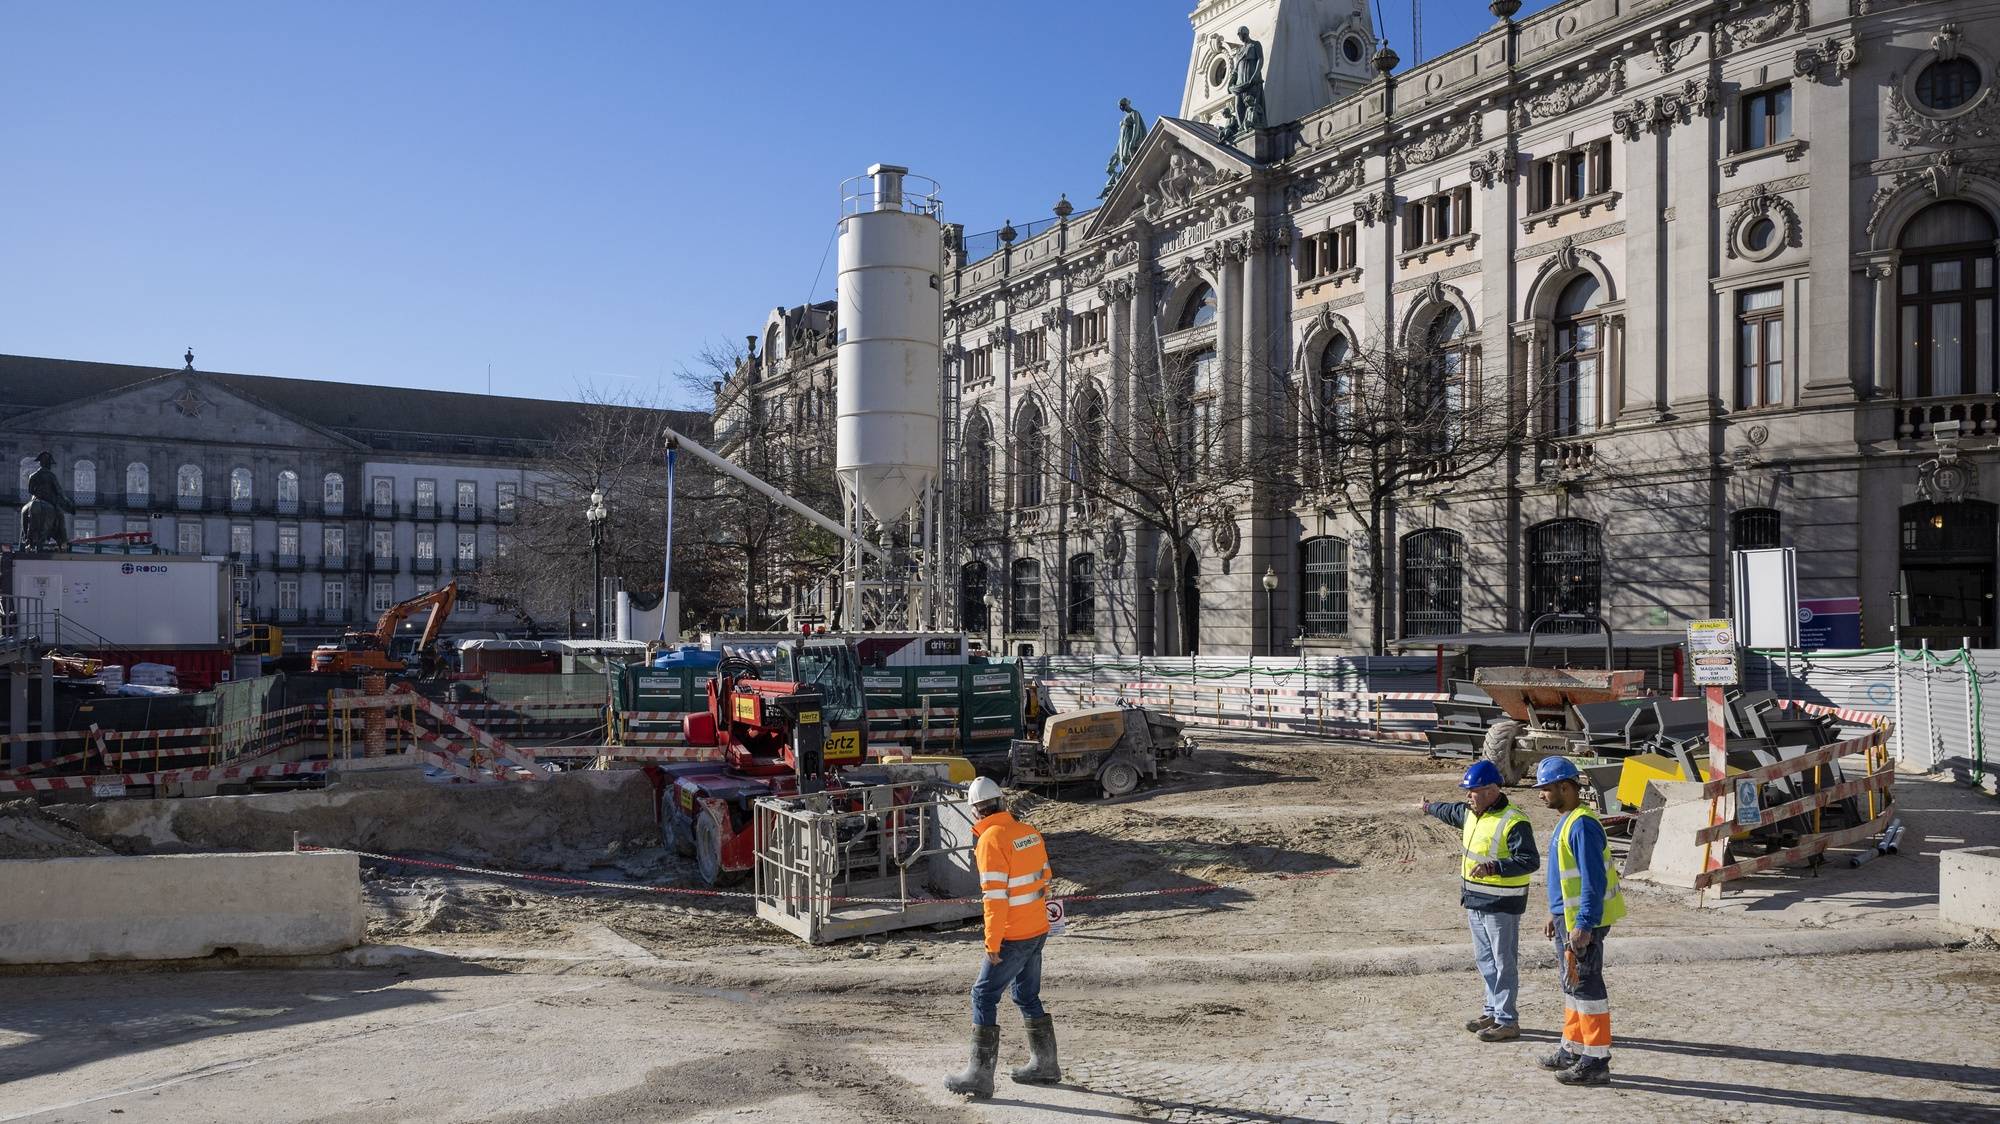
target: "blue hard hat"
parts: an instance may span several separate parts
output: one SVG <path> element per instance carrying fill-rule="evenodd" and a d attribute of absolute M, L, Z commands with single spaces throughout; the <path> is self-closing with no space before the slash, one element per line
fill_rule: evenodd
<path fill-rule="evenodd" d="M 1576 766 L 1570 758 L 1562 756 L 1550 756 L 1542 759 L 1537 766 L 1534 787 L 1541 788 L 1563 781 L 1577 781 L 1581 776 Z"/>
<path fill-rule="evenodd" d="M 1472 789 L 1489 785 L 1500 786 L 1504 781 L 1497 766 L 1492 761 L 1480 760 L 1475 762 L 1465 770 L 1459 786 L 1463 789 Z"/>

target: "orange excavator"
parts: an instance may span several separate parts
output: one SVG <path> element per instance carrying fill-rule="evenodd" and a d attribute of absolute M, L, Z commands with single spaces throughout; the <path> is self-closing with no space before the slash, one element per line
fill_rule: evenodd
<path fill-rule="evenodd" d="M 429 676 L 436 668 L 435 643 L 455 604 L 458 593 L 455 580 L 437 590 L 402 601 L 385 611 L 372 631 L 348 631 L 337 644 L 316 646 L 311 656 L 311 671 L 334 674 L 359 671 L 401 673 L 409 670 L 409 661 L 395 651 L 396 631 L 406 619 L 427 608 L 431 613 L 413 652 L 422 673 Z"/>

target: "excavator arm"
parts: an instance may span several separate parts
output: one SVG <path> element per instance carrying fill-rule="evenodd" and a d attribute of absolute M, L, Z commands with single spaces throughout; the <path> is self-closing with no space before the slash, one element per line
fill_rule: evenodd
<path fill-rule="evenodd" d="M 456 582 L 452 581 L 439 589 L 413 597 L 393 605 L 381 615 L 375 631 L 375 640 L 383 652 L 391 652 L 396 631 L 403 621 L 426 608 L 432 610 L 418 649 L 421 653 L 428 651 L 437 638 L 455 603 L 457 595 Z"/>

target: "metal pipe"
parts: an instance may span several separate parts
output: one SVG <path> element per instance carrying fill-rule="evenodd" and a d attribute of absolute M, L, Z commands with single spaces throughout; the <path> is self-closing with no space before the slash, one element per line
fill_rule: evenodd
<path fill-rule="evenodd" d="M 778 503 L 878 560 L 886 560 L 886 556 L 859 534 L 850 530 L 696 442 L 678 433 L 670 427 L 663 427 L 664 443 L 669 450 L 684 450 L 718 470 Z"/>

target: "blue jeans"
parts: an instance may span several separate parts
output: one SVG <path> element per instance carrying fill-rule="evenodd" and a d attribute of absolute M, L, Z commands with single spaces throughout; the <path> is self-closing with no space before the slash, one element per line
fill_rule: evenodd
<path fill-rule="evenodd" d="M 1503 1025 L 1517 1024 L 1518 954 L 1520 915 L 1468 909 L 1467 914 L 1477 963 L 1484 987 L 1483 1013 Z"/>
<path fill-rule="evenodd" d="M 975 1026 L 998 1026 L 997 1008 L 1001 994 L 1011 986 L 1012 999 L 1027 1020 L 1046 1016 L 1040 997 L 1043 946 L 1047 938 L 1045 934 L 1023 940 L 1003 941 L 998 964 L 983 959 L 981 971 L 971 990 L 973 1022 Z"/>

